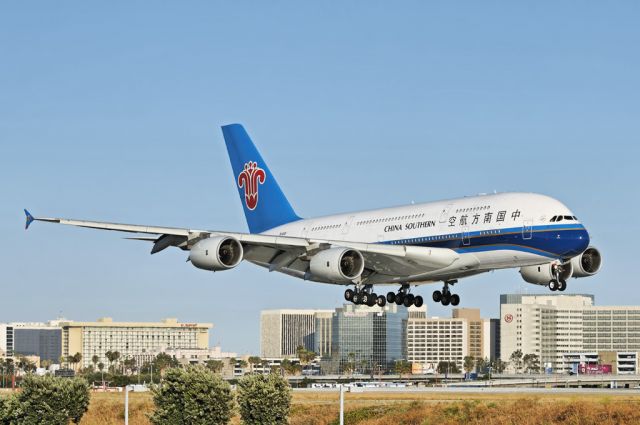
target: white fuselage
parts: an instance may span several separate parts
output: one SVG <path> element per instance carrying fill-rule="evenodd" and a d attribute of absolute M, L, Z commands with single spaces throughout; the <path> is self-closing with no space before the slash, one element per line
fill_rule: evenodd
<path fill-rule="evenodd" d="M 459 253 L 469 271 L 468 275 L 494 269 L 526 266 L 574 257 L 584 251 L 589 245 L 589 237 L 587 231 L 564 204 L 548 196 L 529 193 L 498 193 L 396 207 L 334 215 L 296 221 L 270 230 L 264 234 L 327 240 L 452 248 Z M 431 276 L 420 275 L 408 280 L 431 281 L 464 275 L 459 266 L 454 270 L 445 270 Z"/>

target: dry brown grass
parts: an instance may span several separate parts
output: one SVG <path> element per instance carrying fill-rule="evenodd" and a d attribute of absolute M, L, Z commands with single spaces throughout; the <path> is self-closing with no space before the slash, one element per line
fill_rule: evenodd
<path fill-rule="evenodd" d="M 123 393 L 92 393 L 89 409 L 79 424 L 84 425 L 122 425 L 124 422 L 124 401 L 125 397 Z M 129 393 L 129 421 L 130 425 L 149 425 L 150 423 L 146 415 L 152 412 L 154 407 L 152 397 L 150 393 Z"/>
<path fill-rule="evenodd" d="M 556 425 L 595 425 L 640 424 L 640 396 L 630 395 L 622 391 L 608 397 L 598 394 L 563 394 L 551 393 L 536 395 L 485 393 L 349 393 L 345 394 L 346 425 L 457 425 L 461 424 L 482 425 Z M 290 419 L 291 425 L 337 425 L 338 415 L 338 392 L 296 392 L 293 396 L 292 413 Z M 82 420 L 81 425 L 114 425 L 124 423 L 124 393 L 93 393 L 89 410 Z M 130 393 L 130 425 L 149 425 L 147 415 L 153 411 L 153 402 L 150 393 Z M 240 425 L 239 417 L 232 419 L 232 425 Z"/>

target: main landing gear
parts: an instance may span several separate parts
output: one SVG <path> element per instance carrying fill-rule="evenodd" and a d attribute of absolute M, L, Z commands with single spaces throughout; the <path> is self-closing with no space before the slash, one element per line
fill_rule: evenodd
<path fill-rule="evenodd" d="M 567 281 L 561 278 L 562 272 L 562 265 L 558 264 L 552 266 L 554 278 L 548 282 L 548 288 L 552 291 L 565 291 L 567 287 Z"/>
<path fill-rule="evenodd" d="M 398 305 L 404 305 L 405 307 L 409 307 L 413 305 L 417 307 L 421 307 L 424 302 L 423 298 L 420 296 L 415 296 L 409 292 L 409 285 L 405 284 L 399 289 L 397 293 L 389 292 L 386 297 L 387 302 L 394 303 L 394 302 Z"/>
<path fill-rule="evenodd" d="M 375 306 L 384 307 L 387 303 L 394 303 L 408 307 L 415 305 L 416 307 L 420 307 L 425 303 L 421 296 L 415 296 L 409 293 L 409 285 L 403 285 L 397 293 L 389 292 L 386 297 L 382 295 L 378 295 L 373 292 L 372 285 L 365 285 L 361 287 L 357 286 L 356 285 L 355 290 L 351 289 L 347 289 L 344 294 L 345 300 L 357 305 L 367 305 L 371 307 Z"/>
<path fill-rule="evenodd" d="M 457 306 L 460 302 L 460 297 L 456 294 L 451 294 L 449 289 L 449 285 L 454 285 L 458 280 L 451 281 L 445 281 L 442 291 L 437 290 L 433 292 L 433 302 L 440 302 L 443 306 L 447 306 L 450 304 L 453 306 Z"/>
<path fill-rule="evenodd" d="M 376 305 L 380 307 L 384 307 L 386 305 L 386 301 L 385 297 L 381 295 L 379 296 L 373 292 L 372 285 L 366 285 L 363 287 L 356 286 L 355 290 L 349 289 L 345 290 L 344 296 L 345 300 L 357 305 L 366 305 L 372 307 Z"/>

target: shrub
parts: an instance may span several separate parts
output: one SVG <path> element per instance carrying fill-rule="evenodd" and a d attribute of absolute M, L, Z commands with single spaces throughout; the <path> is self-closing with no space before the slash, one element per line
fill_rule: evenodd
<path fill-rule="evenodd" d="M 287 381 L 281 376 L 274 374 L 267 375 L 247 375 L 238 382 L 237 396 L 242 422 L 247 425 L 277 425 L 286 424 L 290 409 L 291 399 L 291 389 Z"/>
<path fill-rule="evenodd" d="M 5 411 L 3 421 L 13 424 L 32 424 L 65 425 L 71 421 L 78 424 L 84 414 L 88 409 L 89 403 L 89 387 L 86 381 L 80 378 L 61 378 L 48 375 L 44 376 L 27 375 L 22 381 L 22 391 L 5 402 Z"/>
<path fill-rule="evenodd" d="M 224 381 L 220 376 L 202 367 L 190 367 L 186 369 L 168 369 L 162 383 L 153 389 L 153 397 L 156 410 L 150 417 L 151 422 L 156 425 L 207 424 L 227 424 L 231 418 L 234 404 L 230 385 Z"/>

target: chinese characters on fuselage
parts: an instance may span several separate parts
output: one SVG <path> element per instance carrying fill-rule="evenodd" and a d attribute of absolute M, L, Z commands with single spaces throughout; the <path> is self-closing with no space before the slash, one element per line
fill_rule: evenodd
<path fill-rule="evenodd" d="M 470 214 L 455 215 L 448 218 L 448 227 L 475 225 L 482 223 L 483 224 L 499 223 L 507 221 L 507 210 L 501 210 L 496 213 L 492 212 Z M 437 222 L 433 219 L 428 221 L 413 222 L 402 224 L 392 224 L 384 226 L 384 232 L 393 232 L 405 230 L 413 230 L 422 228 L 435 227 Z M 511 221 L 516 221 L 521 215 L 521 210 L 515 210 L 510 215 Z"/>

